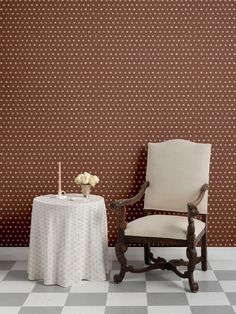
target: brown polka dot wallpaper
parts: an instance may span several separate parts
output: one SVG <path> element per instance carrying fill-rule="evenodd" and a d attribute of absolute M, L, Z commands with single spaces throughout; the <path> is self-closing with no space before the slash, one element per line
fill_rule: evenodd
<path fill-rule="evenodd" d="M 74 177 L 84 170 L 98 175 L 101 181 L 92 192 L 105 196 L 107 206 L 112 200 L 133 195 L 145 179 L 147 144 L 177 138 L 212 144 L 209 202 L 209 246 L 235 246 L 235 163 L 234 159 L 235 127 L 235 57 L 234 53 L 235 13 L 235 1 L 226 0 L 32 0 L 1 0 L 1 105 L 2 121 L 1 160 L 2 172 L 1 177 L 0 246 L 28 246 L 29 240 L 32 201 L 35 196 L 57 192 L 57 162 L 62 161 L 62 188 L 68 192 L 80 192 L 74 182 Z M 109 245 L 114 245 L 116 237 L 116 215 L 108 209 Z M 142 203 L 128 210 L 128 220 L 143 215 Z"/>

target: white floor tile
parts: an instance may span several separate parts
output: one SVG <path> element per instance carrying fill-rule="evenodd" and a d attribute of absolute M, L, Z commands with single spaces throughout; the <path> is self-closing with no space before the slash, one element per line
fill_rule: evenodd
<path fill-rule="evenodd" d="M 225 292 L 236 292 L 236 281 L 232 281 L 228 280 L 229 281 L 220 281 L 219 280 L 220 284 Z"/>
<path fill-rule="evenodd" d="M 18 314 L 20 311 L 21 307 L 0 307 L 0 313 L 3 314 Z"/>
<path fill-rule="evenodd" d="M 147 292 L 183 292 L 184 289 L 182 281 L 148 281 L 146 282 Z"/>
<path fill-rule="evenodd" d="M 214 260 L 216 261 L 211 261 L 209 262 L 213 270 L 236 270 L 236 260 Z"/>
<path fill-rule="evenodd" d="M 145 273 L 133 273 L 127 272 L 124 277 L 123 281 L 145 281 L 146 279 Z M 110 277 L 110 281 L 113 282 L 113 278 L 114 274 L 120 273 L 119 272 L 119 270 L 113 270 L 112 272 L 111 270 Z"/>
<path fill-rule="evenodd" d="M 62 314 L 104 314 L 105 312 L 105 307 L 101 306 L 95 306 L 91 307 L 87 306 L 66 306 L 68 307 L 64 307 L 62 311 Z"/>
<path fill-rule="evenodd" d="M 26 300 L 24 304 L 24 306 L 64 306 L 65 303 L 68 295 L 68 293 L 31 293 Z"/>
<path fill-rule="evenodd" d="M 189 306 L 149 306 L 148 309 L 148 314 L 158 314 L 156 313 L 163 314 L 191 314 L 191 311 Z"/>
<path fill-rule="evenodd" d="M 109 283 L 108 281 L 100 282 L 82 281 L 80 283 L 76 284 L 71 287 L 70 292 L 82 292 L 86 293 L 91 292 L 108 292 L 109 287 Z"/>
<path fill-rule="evenodd" d="M 0 282 L 3 280 L 6 275 L 7 275 L 8 271 L 0 270 Z"/>
<path fill-rule="evenodd" d="M 16 293 L 31 292 L 35 285 L 35 282 L 25 281 L 2 281 L 0 284 L 0 293 Z"/>
<path fill-rule="evenodd" d="M 17 261 L 13 266 L 11 269 L 12 270 L 27 270 L 27 266 L 28 262 L 26 261 Z"/>
<path fill-rule="evenodd" d="M 107 301 L 106 305 L 109 306 L 146 306 L 147 304 L 147 298 L 146 293 L 109 293 L 107 297 Z"/>
<path fill-rule="evenodd" d="M 230 304 L 225 294 L 221 292 L 211 292 L 207 293 L 203 292 L 204 293 L 198 292 L 196 293 L 186 293 L 189 304 L 193 306 L 202 306 L 215 305 L 213 306 L 220 305 L 230 305 Z"/>

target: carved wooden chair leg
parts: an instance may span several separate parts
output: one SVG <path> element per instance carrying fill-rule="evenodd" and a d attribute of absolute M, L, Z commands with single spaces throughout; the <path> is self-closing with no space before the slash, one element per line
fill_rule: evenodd
<path fill-rule="evenodd" d="M 201 259 L 202 257 L 201 266 L 203 271 L 206 271 L 207 269 L 207 236 L 205 233 L 203 237 L 202 236 L 201 249 Z"/>
<path fill-rule="evenodd" d="M 144 247 L 144 257 L 145 263 L 146 265 L 150 265 L 150 244 L 145 244 Z"/>
<path fill-rule="evenodd" d="M 187 256 L 189 260 L 187 268 L 187 272 L 188 276 L 189 284 L 191 292 L 197 292 L 199 288 L 197 283 L 195 282 L 194 281 L 193 273 L 194 271 L 197 259 L 197 252 L 195 247 L 187 247 Z"/>
<path fill-rule="evenodd" d="M 115 274 L 113 278 L 114 282 L 118 284 L 118 283 L 122 282 L 123 279 L 125 275 L 127 263 L 127 260 L 124 253 L 127 251 L 128 245 L 126 244 L 120 243 L 116 243 L 115 249 L 117 258 L 120 263 L 120 272 L 119 274 Z"/>

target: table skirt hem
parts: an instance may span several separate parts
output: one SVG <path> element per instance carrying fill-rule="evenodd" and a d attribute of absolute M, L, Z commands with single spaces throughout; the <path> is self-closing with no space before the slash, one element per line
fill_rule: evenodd
<path fill-rule="evenodd" d="M 106 276 L 104 276 L 97 278 L 87 276 L 80 279 L 68 282 L 64 282 L 59 280 L 53 279 L 45 279 L 39 276 L 30 276 L 29 275 L 28 280 L 33 281 L 43 281 L 43 284 L 46 285 L 58 285 L 65 288 L 68 287 L 70 287 L 75 284 L 79 284 L 80 282 L 85 281 L 100 282 L 105 281 L 107 280 Z"/>

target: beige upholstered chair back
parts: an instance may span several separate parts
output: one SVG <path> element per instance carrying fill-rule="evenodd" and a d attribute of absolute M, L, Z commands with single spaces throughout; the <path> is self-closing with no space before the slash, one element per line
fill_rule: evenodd
<path fill-rule="evenodd" d="M 146 209 L 154 209 L 187 212 L 187 203 L 194 201 L 197 197 L 203 184 L 208 183 L 209 177 L 209 172 L 211 145 L 196 143 L 184 140 L 170 140 L 162 143 L 150 143 L 148 146 L 148 158 L 147 165 L 146 180 L 149 181 L 149 186 L 145 192 L 144 207 Z M 208 194 L 206 193 L 198 208 L 200 213 L 207 213 L 207 202 Z"/>

